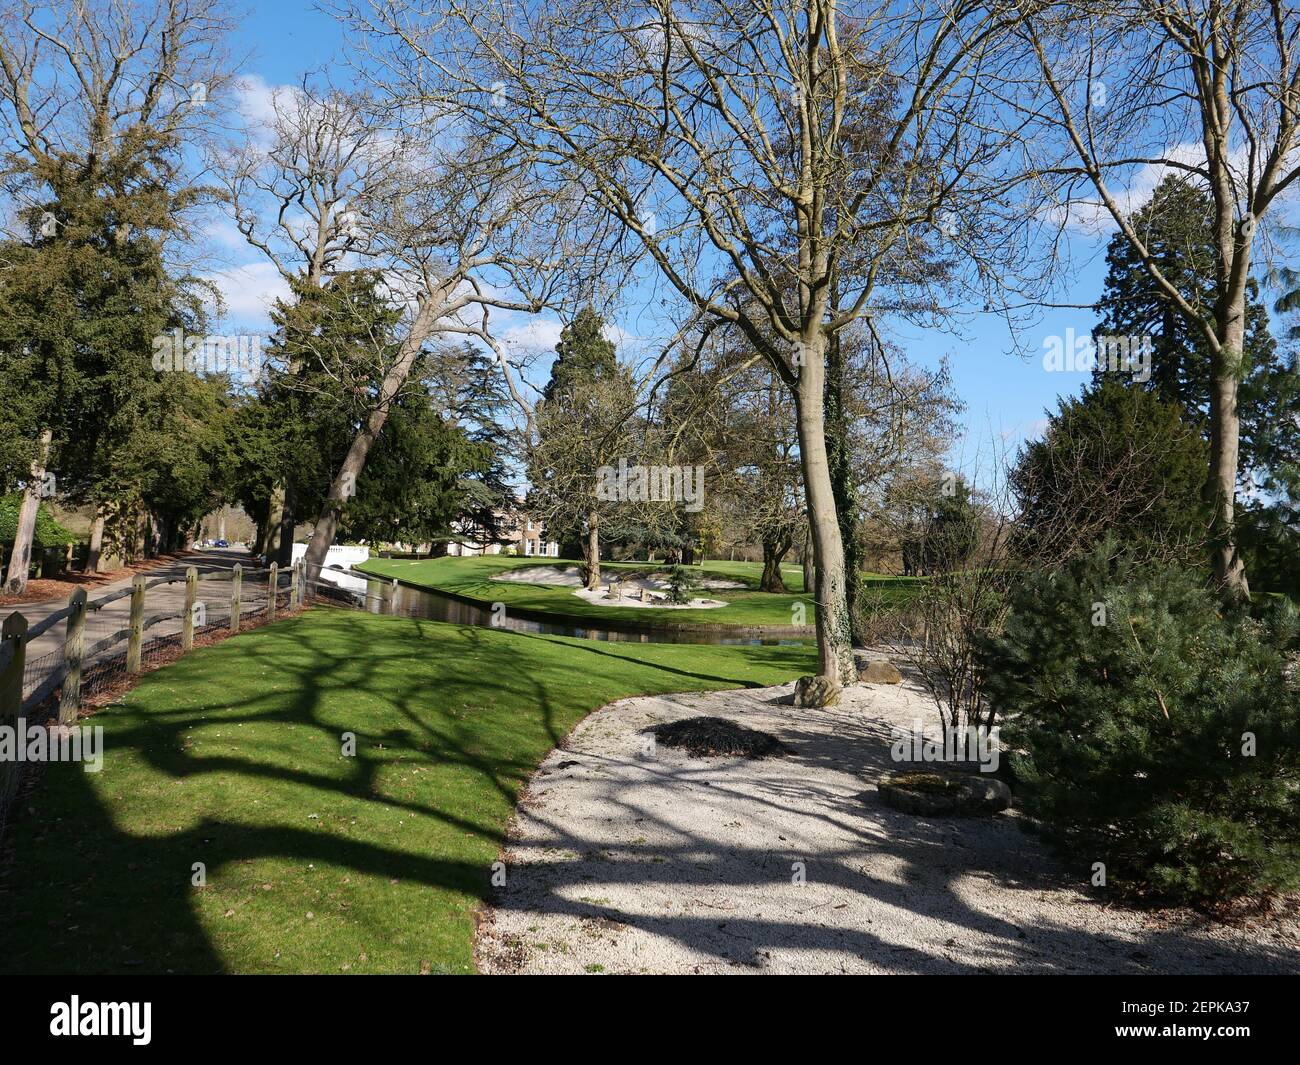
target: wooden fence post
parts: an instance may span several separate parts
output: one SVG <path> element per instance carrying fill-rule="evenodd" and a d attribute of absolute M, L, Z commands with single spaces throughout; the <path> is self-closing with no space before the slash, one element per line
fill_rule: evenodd
<path fill-rule="evenodd" d="M 278 565 L 275 561 L 269 565 L 268 588 L 268 602 L 266 614 L 266 622 L 273 622 L 275 618 L 278 592 Z"/>
<path fill-rule="evenodd" d="M 7 617 L 0 628 L 0 646 L 11 650 L 7 661 L 0 669 L 0 722 L 16 728 L 16 719 L 21 712 L 23 682 L 28 624 L 24 615 L 15 611 Z M 16 786 L 20 763 L 7 759 L 0 763 L 0 807 Z"/>
<path fill-rule="evenodd" d="M 130 605 L 130 630 L 127 654 L 127 673 L 138 674 L 141 670 L 141 653 L 142 649 L 146 578 L 144 574 L 137 574 L 133 581 Z"/>
<path fill-rule="evenodd" d="M 239 632 L 241 604 L 240 600 L 242 579 L 242 566 L 237 563 L 233 566 L 232 575 L 231 612 L 229 630 L 232 634 Z"/>
<path fill-rule="evenodd" d="M 186 576 L 185 605 L 182 621 L 182 653 L 187 653 L 193 649 L 194 625 L 194 613 L 197 600 L 197 586 L 198 576 L 196 567 L 187 567 Z"/>
<path fill-rule="evenodd" d="M 14 612 L 7 617 L 0 628 L 0 644 L 11 649 L 8 659 L 0 670 L 0 719 L 16 717 L 21 709 L 23 680 L 28 623 L 23 613 Z"/>
<path fill-rule="evenodd" d="M 301 604 L 301 590 L 299 576 L 299 564 L 295 563 L 291 566 L 290 573 L 290 594 L 289 607 L 291 611 L 296 610 Z"/>
<path fill-rule="evenodd" d="M 69 606 L 73 610 L 67 619 L 63 654 L 64 660 L 64 673 L 57 721 L 62 725 L 75 723 L 81 704 L 81 688 L 87 594 L 83 588 L 76 588 L 70 597 Z"/>

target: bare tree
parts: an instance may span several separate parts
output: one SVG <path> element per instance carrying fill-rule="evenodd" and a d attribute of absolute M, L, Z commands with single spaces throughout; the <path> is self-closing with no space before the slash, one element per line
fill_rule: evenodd
<path fill-rule="evenodd" d="M 566 303 L 575 275 L 572 256 L 580 249 L 568 240 L 584 224 L 576 201 L 559 186 L 533 181 L 534 156 L 524 153 L 504 158 L 481 136 L 458 127 L 453 111 L 404 97 L 401 86 L 375 80 L 370 95 L 294 90 L 274 106 L 264 147 L 252 146 L 225 173 L 238 228 L 285 276 L 306 284 L 326 285 L 339 270 L 364 267 L 382 271 L 393 297 L 406 307 L 405 327 L 399 344 L 375 344 L 368 375 L 379 383 L 331 484 L 304 558 L 309 570 L 319 570 L 369 455 L 425 344 L 435 338 L 471 337 L 493 349 L 509 389 L 527 420 L 533 413 L 506 351 L 492 331 L 492 311 L 535 312 Z"/>
<path fill-rule="evenodd" d="M 305 78 L 300 86 L 279 88 L 271 94 L 269 115 L 241 130 L 239 140 L 212 153 L 210 162 L 222 185 L 238 231 L 271 263 L 287 285 L 319 288 L 364 255 L 372 244 L 368 220 L 387 202 L 401 194 L 409 175 L 404 163 L 411 146 L 361 94 L 319 89 Z M 290 482 L 284 478 L 272 489 L 259 550 L 286 565 L 291 556 L 295 518 Z M 294 388 L 301 367 L 288 365 L 280 381 Z"/>
<path fill-rule="evenodd" d="M 1084 0 L 1080 2 L 1022 4 L 1020 36 L 1024 43 L 1021 91 L 1009 94 L 1031 121 L 1025 141 L 1035 153 L 1029 164 L 1055 194 L 1064 213 L 1101 216 L 1117 226 L 1169 303 L 1205 340 L 1211 352 L 1210 453 L 1206 495 L 1213 508 L 1214 571 L 1231 597 L 1249 596 L 1248 581 L 1237 546 L 1235 504 L 1239 449 L 1238 387 L 1241 379 L 1250 273 L 1267 218 L 1300 175 L 1300 27 L 1294 8 L 1283 0 Z M 1132 222 L 1128 186 L 1150 172 L 1187 174 L 1212 196 L 1217 298 L 1212 307 L 1196 306 L 1167 278 Z"/>
<path fill-rule="evenodd" d="M 875 313 L 885 272 L 858 259 L 839 299 L 832 300 L 832 285 L 847 254 L 865 247 L 894 263 L 924 231 L 936 235 L 949 208 L 959 230 L 965 209 L 997 210 L 998 197 L 969 195 L 1000 184 L 995 146 L 1003 137 L 994 102 L 976 89 L 984 60 L 1010 22 L 1009 14 L 959 0 L 938 11 L 926 5 L 880 1 L 843 10 L 837 0 L 580 0 L 559 10 L 445 0 L 432 6 L 383 0 L 360 20 L 430 92 L 453 91 L 459 108 L 509 149 L 534 151 L 556 173 L 581 174 L 589 197 L 692 310 L 738 327 L 761 352 L 793 398 L 816 553 L 820 674 L 836 683 L 853 675 L 843 548 L 828 469 L 823 420 L 824 359 L 828 338 L 859 317 Z M 873 79 L 897 79 L 904 88 L 897 108 L 870 116 L 881 125 L 888 164 L 844 177 L 855 165 L 844 149 L 846 124 L 873 96 L 861 87 Z M 851 68 L 862 75 L 851 92 Z"/>

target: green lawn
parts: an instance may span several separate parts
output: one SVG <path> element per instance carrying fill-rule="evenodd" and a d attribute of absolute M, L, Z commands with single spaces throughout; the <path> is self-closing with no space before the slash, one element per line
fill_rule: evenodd
<path fill-rule="evenodd" d="M 11 826 L 14 859 L 0 883 L 0 971 L 85 973 L 184 972 L 470 972 L 474 908 L 483 897 L 518 792 L 544 754 L 588 711 L 624 695 L 777 684 L 814 669 L 812 648 L 600 643 L 319 609 L 194 653 L 144 678 L 135 690 L 88 721 L 105 728 L 105 768 L 97 775 L 69 765 L 50 765 Z M 341 735 L 356 733 L 356 757 L 341 756 Z M 207 886 L 191 886 L 195 862 L 206 864 Z"/>
<path fill-rule="evenodd" d="M 568 587 L 521 584 L 491 579 L 494 575 L 515 568 L 549 565 L 559 567 L 575 565 L 573 561 L 499 556 L 413 560 L 371 558 L 357 569 L 471 600 L 486 607 L 495 602 L 503 602 L 507 608 L 581 622 L 598 621 L 640 625 L 785 626 L 795 624 L 794 603 L 803 602 L 807 626 L 814 625 L 812 597 L 802 595 L 802 578 L 797 566 L 783 571 L 789 595 L 758 592 L 760 567 L 753 563 L 709 562 L 703 567 L 707 575 L 744 582 L 748 587 L 742 590 L 709 590 L 699 594 L 728 602 L 726 607 L 693 610 L 656 608 L 606 607 L 584 601 Z M 655 567 L 642 563 L 601 563 L 606 571 L 644 571 Z"/>
<path fill-rule="evenodd" d="M 745 583 L 744 590 L 708 590 L 700 594 L 728 602 L 726 607 L 696 610 L 599 606 L 575 596 L 571 587 L 521 584 L 491 579 L 495 575 L 516 568 L 546 565 L 560 567 L 577 565 L 570 560 L 497 556 L 413 560 L 372 558 L 356 568 L 362 571 L 460 597 L 487 608 L 494 602 L 504 602 L 506 608 L 580 623 L 598 621 L 646 626 L 790 627 L 794 623 L 794 604 L 802 602 L 809 636 L 813 635 L 815 605 L 812 597 L 804 593 L 800 566 L 781 567 L 788 594 L 760 593 L 761 563 L 734 561 L 708 561 L 702 566 L 703 574 Z M 916 579 L 867 574 L 873 585 L 905 596 Z M 643 571 L 668 568 L 639 562 L 622 563 L 602 562 L 602 571 Z"/>

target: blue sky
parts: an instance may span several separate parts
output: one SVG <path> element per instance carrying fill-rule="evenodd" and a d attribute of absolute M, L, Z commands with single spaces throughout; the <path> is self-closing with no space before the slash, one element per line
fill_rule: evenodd
<path fill-rule="evenodd" d="M 1079 391 L 1087 373 L 1048 373 L 1042 365 L 1043 341 L 1050 335 L 1063 335 L 1070 327 L 1079 335 L 1090 333 L 1096 318 L 1089 310 L 1045 310 L 1039 319 L 1021 333 L 1018 341 L 1027 356 L 1013 354 L 1016 343 L 1001 318 L 979 313 L 968 319 L 960 335 L 938 330 L 898 328 L 890 330 L 910 360 L 922 365 L 934 365 L 947 355 L 957 393 L 966 404 L 966 437 L 949 458 L 954 468 L 985 479 L 995 450 L 1014 447 L 1041 432 L 1045 409 L 1054 408 L 1060 395 Z M 346 58 L 346 43 L 340 25 L 330 16 L 296 0 L 281 0 L 248 13 L 236 42 L 237 49 L 251 52 L 245 71 L 269 86 L 294 83 L 307 71 L 329 66 L 336 81 L 347 80 L 340 60 Z M 1104 238 L 1077 236 L 1074 249 L 1081 264 L 1070 290 L 1057 295 L 1059 302 L 1091 304 L 1100 294 L 1104 272 Z M 250 289 L 268 275 L 255 254 L 230 241 L 227 252 L 236 263 L 256 264 Z M 620 326 L 632 335 L 645 333 L 646 309 L 629 307 Z M 526 331 L 545 340 L 558 330 L 558 323 L 539 323 Z M 251 307 L 235 298 L 232 303 L 250 315 Z M 526 332 L 522 322 L 515 329 Z"/>

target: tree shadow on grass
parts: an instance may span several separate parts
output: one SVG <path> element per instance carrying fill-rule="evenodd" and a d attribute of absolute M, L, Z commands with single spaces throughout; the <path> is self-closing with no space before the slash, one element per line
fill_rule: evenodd
<path fill-rule="evenodd" d="M 460 971 L 470 957 L 474 907 L 488 893 L 491 868 L 518 795 L 540 760 L 595 703 L 571 690 L 571 676 L 512 634 L 319 610 L 227 641 L 145 677 L 134 692 L 86 723 L 105 725 L 105 772 L 95 777 L 72 765 L 49 766 L 11 830 L 12 857 L 0 879 L 0 970 L 19 973 L 132 973 L 321 970 L 336 963 L 346 942 L 380 941 L 354 953 L 383 971 L 414 971 L 421 961 Z M 627 657 L 595 654 L 582 680 L 626 695 Z M 647 662 L 666 679 L 684 671 Z M 193 884 L 195 862 L 202 862 L 206 886 Z M 355 756 L 342 753 L 347 732 L 355 735 Z M 706 677 L 708 683 L 740 683 L 725 677 Z"/>

